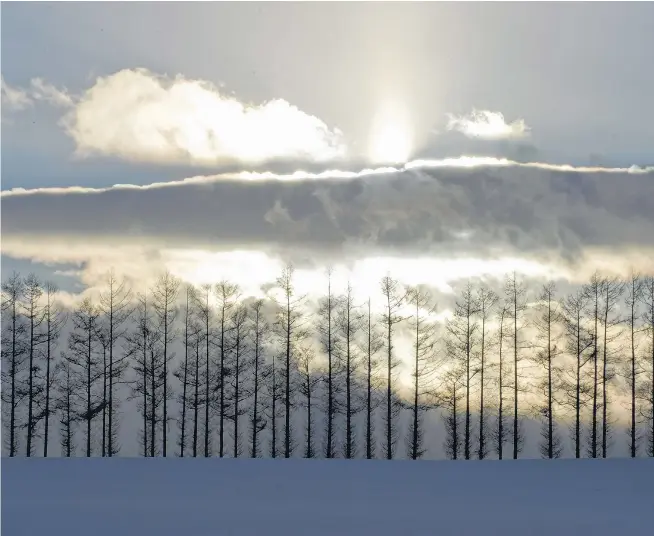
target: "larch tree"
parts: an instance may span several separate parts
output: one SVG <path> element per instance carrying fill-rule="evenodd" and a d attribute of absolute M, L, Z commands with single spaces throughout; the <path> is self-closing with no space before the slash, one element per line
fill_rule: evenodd
<path fill-rule="evenodd" d="M 106 289 L 100 294 L 99 309 L 104 318 L 104 327 L 108 359 L 107 380 L 108 401 L 106 410 L 108 423 L 107 440 L 107 453 L 109 457 L 119 452 L 114 440 L 118 433 L 118 427 L 115 419 L 116 403 L 114 398 L 115 384 L 121 380 L 127 368 L 127 361 L 124 355 L 116 359 L 115 354 L 117 344 L 123 339 L 126 333 L 126 328 L 125 324 L 132 314 L 132 297 L 131 290 L 125 279 L 118 280 L 113 269 L 107 275 L 105 281 Z"/>
<path fill-rule="evenodd" d="M 486 418 L 486 395 L 487 376 L 486 372 L 487 366 L 487 351 L 493 347 L 492 340 L 489 342 L 488 333 L 488 324 L 492 318 L 496 306 L 499 298 L 496 293 L 483 284 L 477 291 L 475 299 L 477 306 L 480 325 L 480 330 L 479 351 L 480 355 L 479 362 L 479 373 L 480 377 L 479 388 L 480 395 L 479 408 L 479 422 L 477 455 L 480 460 L 486 458 L 489 452 L 488 429 Z"/>
<path fill-rule="evenodd" d="M 503 303 L 496 314 L 498 322 L 497 341 L 498 354 L 497 371 L 497 381 L 498 403 L 496 427 L 493 432 L 494 448 L 499 460 L 504 459 L 504 446 L 508 438 L 507 428 L 508 428 L 507 416 L 505 412 L 505 389 L 509 387 L 506 377 L 507 373 L 505 355 L 505 342 L 507 337 L 509 312 L 507 304 Z"/>
<path fill-rule="evenodd" d="M 472 418 L 471 414 L 472 408 L 471 404 L 472 382 L 479 369 L 477 359 L 478 354 L 479 332 L 478 313 L 480 308 L 472 289 L 472 285 L 468 282 L 464 288 L 459 299 L 455 303 L 453 315 L 446 323 L 446 350 L 448 359 L 454 363 L 461 363 L 464 370 L 465 406 L 464 426 L 463 455 L 466 460 L 471 459 L 472 434 L 471 425 Z"/>
<path fill-rule="evenodd" d="M 413 335 L 413 368 L 412 372 L 413 392 L 413 400 L 410 407 L 411 413 L 411 419 L 407 433 L 407 455 L 414 460 L 422 457 L 425 453 L 423 425 L 423 415 L 432 405 L 425 399 L 431 382 L 437 369 L 436 354 L 436 334 L 437 326 L 433 318 L 436 313 L 436 304 L 430 292 L 419 286 L 408 288 L 407 298 L 414 311 L 414 315 L 410 318 Z"/>
<path fill-rule="evenodd" d="M 643 291 L 643 279 L 637 274 L 632 272 L 626 287 L 627 320 L 629 332 L 629 339 L 630 351 L 628 369 L 625 375 L 629 389 L 630 401 L 629 444 L 630 455 L 633 459 L 637 456 L 638 448 L 637 395 L 639 375 L 641 371 L 639 364 L 638 332 L 640 327 L 639 325 L 641 320 L 639 307 L 642 301 Z"/>
<path fill-rule="evenodd" d="M 560 355 L 558 326 L 560 315 L 559 304 L 556 297 L 556 286 L 552 281 L 543 285 L 538 300 L 538 308 L 535 323 L 535 343 L 536 349 L 535 360 L 538 366 L 544 370 L 545 374 L 538 386 L 540 391 L 544 393 L 545 402 L 539 409 L 539 413 L 543 419 L 541 433 L 542 441 L 539 446 L 542 458 L 560 458 L 562 451 L 561 439 L 556 429 L 554 415 L 555 396 L 557 371 L 555 360 Z"/>
<path fill-rule="evenodd" d="M 162 456 L 167 457 L 168 429 L 169 416 L 168 411 L 168 401 L 172 394 L 168 390 L 169 385 L 168 376 L 168 365 L 175 355 L 171 350 L 171 344 L 175 337 L 175 322 L 178 313 L 177 302 L 181 281 L 166 270 L 158 279 L 151 292 L 153 309 L 157 322 L 162 350 L 162 383 L 163 387 L 162 400 L 163 411 L 162 418 Z"/>
<path fill-rule="evenodd" d="M 43 339 L 40 329 L 45 316 L 41 301 L 43 290 L 42 284 L 34 274 L 29 274 L 25 280 L 23 312 L 26 320 L 28 335 L 28 346 L 27 353 L 28 365 L 27 400 L 28 406 L 26 448 L 26 457 L 33 455 L 35 430 L 37 421 L 35 417 L 35 410 L 43 391 L 42 386 L 37 384 L 38 374 L 40 370 L 38 355 L 39 346 Z"/>
<path fill-rule="evenodd" d="M 341 342 L 339 346 L 341 355 L 339 360 L 342 365 L 345 387 L 344 413 L 345 417 L 345 434 L 344 457 L 349 460 L 356 455 L 356 448 L 353 418 L 361 409 L 361 402 L 356 395 L 357 381 L 360 359 L 356 339 L 362 327 L 363 317 L 359 308 L 354 302 L 354 290 L 348 281 L 346 292 L 339 301 L 337 320 L 338 335 Z"/>
<path fill-rule="evenodd" d="M 299 391 L 303 398 L 302 404 L 306 412 L 305 437 L 305 446 L 303 454 L 305 458 L 314 458 L 316 454 L 313 429 L 314 422 L 313 403 L 315 390 L 321 380 L 320 376 L 315 373 L 313 364 L 315 359 L 315 350 L 307 345 L 305 345 L 298 349 L 298 369 L 300 378 L 299 383 Z"/>
<path fill-rule="evenodd" d="M 92 453 L 92 424 L 94 420 L 104 410 L 104 402 L 98 393 L 98 382 L 103 379 L 103 366 L 98 356 L 97 339 L 97 325 L 99 317 L 99 311 L 89 298 L 85 298 L 72 314 L 72 330 L 69 336 L 68 351 L 66 355 L 67 362 L 72 366 L 73 382 L 78 389 L 75 394 L 76 419 L 85 423 L 86 430 L 85 439 L 86 443 L 85 450 L 86 457 L 90 457 Z"/>
<path fill-rule="evenodd" d="M 380 402 L 377 392 L 380 386 L 379 373 L 381 362 L 378 356 L 384 345 L 384 338 L 373 318 L 370 299 L 367 300 L 367 310 L 363 326 L 362 351 L 365 355 L 365 365 L 366 369 L 365 376 L 366 391 L 365 398 L 366 415 L 365 434 L 365 442 L 366 458 L 371 459 L 375 457 L 374 418 L 375 411 Z"/>
<path fill-rule="evenodd" d="M 506 278 L 504 291 L 508 308 L 509 317 L 512 322 L 513 366 L 513 459 L 517 459 L 522 446 L 523 439 L 519 417 L 519 394 L 521 390 L 519 383 L 520 376 L 520 363 L 524 360 L 520 352 L 523 346 L 523 336 L 522 332 L 525 325 L 525 313 L 527 309 L 526 296 L 526 288 L 523 282 L 519 281 L 515 271 Z"/>
<path fill-rule="evenodd" d="M 217 335 L 218 357 L 217 386 L 219 392 L 218 401 L 219 433 L 219 456 L 224 457 L 225 441 L 225 421 L 228 417 L 226 391 L 229 369 L 226 362 L 228 358 L 230 330 L 229 319 L 233 308 L 240 295 L 240 290 L 238 286 L 227 281 L 223 280 L 216 285 L 215 290 L 217 300 L 219 331 Z M 205 419 L 205 452 L 209 451 L 209 429 L 208 425 L 209 415 L 209 398 L 207 398 L 207 403 Z M 209 377 L 208 367 L 206 376 Z M 209 391 L 207 391 L 207 397 L 209 397 Z M 207 356 L 207 363 L 210 361 Z"/>
<path fill-rule="evenodd" d="M 610 399 L 608 390 L 610 383 L 616 375 L 614 361 L 617 355 L 621 355 L 623 350 L 617 342 L 622 338 L 622 326 L 623 322 L 619 308 L 625 289 L 625 283 L 617 277 L 605 277 L 602 281 L 601 289 L 602 295 L 602 307 L 600 323 L 603 331 L 602 336 L 603 343 L 602 370 L 601 380 L 602 386 L 602 440 L 601 445 L 603 458 L 607 457 L 610 437 L 609 406 Z"/>
<path fill-rule="evenodd" d="M 44 313 L 45 330 L 44 334 L 45 342 L 44 358 L 46 363 L 44 380 L 45 388 L 44 411 L 43 410 L 44 429 L 43 456 L 48 458 L 50 420 L 53 406 L 52 399 L 52 391 L 55 384 L 55 357 L 54 353 L 61 333 L 68 319 L 66 312 L 63 309 L 56 301 L 56 294 L 59 288 L 54 284 L 50 282 L 45 284 L 45 296 Z"/>
<path fill-rule="evenodd" d="M 340 397 L 340 384 L 337 379 L 340 368 L 338 364 L 338 338 L 336 334 L 336 319 L 338 303 L 338 298 L 334 295 L 332 287 L 332 269 L 327 269 L 327 295 L 319 300 L 318 308 L 317 329 L 321 345 L 327 360 L 327 368 L 324 380 L 326 384 L 326 399 L 325 403 L 326 423 L 324 451 L 324 456 L 329 459 L 335 457 L 335 440 L 336 430 L 335 423 L 336 417 L 341 410 Z"/>
<path fill-rule="evenodd" d="M 230 365 L 231 372 L 230 376 L 231 382 L 228 402 L 230 410 L 228 416 L 232 422 L 233 458 L 238 457 L 242 452 L 240 422 L 240 418 L 247 413 L 248 409 L 245 405 L 251 393 L 244 380 L 248 376 L 248 372 L 252 363 L 248 338 L 249 320 L 249 309 L 245 304 L 239 303 L 235 307 L 229 321 L 231 334 L 230 341 L 231 354 Z"/>
<path fill-rule="evenodd" d="M 188 426 L 187 428 L 190 390 L 192 371 L 191 369 L 194 351 L 194 346 L 193 341 L 196 334 L 194 331 L 200 329 L 197 320 L 197 312 L 194 307 L 195 299 L 195 289 L 190 285 L 186 285 L 185 290 L 185 303 L 183 311 L 184 323 L 184 357 L 178 368 L 174 373 L 175 377 L 180 381 L 182 388 L 179 394 L 178 399 L 181 409 L 178 421 L 180 432 L 178 443 L 180 450 L 179 457 L 184 457 L 188 442 Z"/>
<path fill-rule="evenodd" d="M 589 303 L 589 308 L 592 319 L 592 336 L 593 340 L 592 353 L 593 372 L 592 385 L 591 431 L 588 440 L 589 442 L 588 449 L 590 457 L 597 458 L 598 448 L 598 427 L 599 361 L 600 349 L 599 345 L 600 335 L 599 323 L 600 319 L 600 301 L 602 293 L 603 280 L 597 271 L 592 276 L 590 282 L 584 287 Z"/>
<path fill-rule="evenodd" d="M 25 290 L 24 282 L 18 273 L 14 272 L 7 280 L 2 283 L 2 345 L 2 408 L 5 412 L 9 407 L 9 431 L 4 434 L 10 457 L 16 456 L 18 447 L 17 420 L 17 411 L 21 398 L 20 393 L 21 373 L 24 367 L 26 346 L 25 341 L 26 328 L 21 315 L 21 305 Z M 8 421 L 3 417 L 3 424 Z"/>
<path fill-rule="evenodd" d="M 253 377 L 252 381 L 253 387 L 252 391 L 253 399 L 250 417 L 251 445 L 250 454 L 252 458 L 256 458 L 260 455 L 259 440 L 259 434 L 266 428 L 266 420 L 261 409 L 262 387 L 265 379 L 264 375 L 266 370 L 265 365 L 265 351 L 270 327 L 265 317 L 264 307 L 265 303 L 263 299 L 257 299 L 251 305 L 250 319 L 251 323 L 250 332 L 252 352 L 253 354 L 253 365 L 252 369 Z"/>
<path fill-rule="evenodd" d="M 384 344 L 386 356 L 386 398 L 385 416 L 386 439 L 384 447 L 385 455 L 388 460 L 393 459 L 394 446 L 397 440 L 397 434 L 396 421 L 401 411 L 401 406 L 396 394 L 393 389 L 393 384 L 400 362 L 395 353 L 394 340 L 395 330 L 398 325 L 406 319 L 400 314 L 406 298 L 406 293 L 401 287 L 400 283 L 389 275 L 381 279 L 381 289 L 384 300 L 384 311 L 381 316 L 381 322 L 385 329 L 385 337 Z"/>
<path fill-rule="evenodd" d="M 75 435 L 77 419 L 75 412 L 74 399 L 76 387 L 71 363 L 63 353 L 62 359 L 59 363 L 60 377 L 55 402 L 55 410 L 59 413 L 61 455 L 65 457 L 71 457 L 75 451 Z"/>
<path fill-rule="evenodd" d="M 647 455 L 654 458 L 654 276 L 650 276 L 645 278 L 642 284 L 643 321 L 645 332 L 645 336 L 648 342 L 643 358 L 643 368 L 644 380 L 640 385 L 638 392 L 639 397 L 642 401 L 645 407 L 642 411 L 642 415 L 647 423 Z"/>
<path fill-rule="evenodd" d="M 561 308 L 561 318 L 563 325 L 563 331 L 566 341 L 567 353 L 574 358 L 570 377 L 564 381 L 564 390 L 568 401 L 567 405 L 573 409 L 574 415 L 574 422 L 571 428 L 571 432 L 576 458 L 581 458 L 582 432 L 582 411 L 590 399 L 592 392 L 591 385 L 587 382 L 583 367 L 593 359 L 593 350 L 596 338 L 586 324 L 585 317 L 590 298 L 586 290 L 582 289 L 566 297 Z"/>

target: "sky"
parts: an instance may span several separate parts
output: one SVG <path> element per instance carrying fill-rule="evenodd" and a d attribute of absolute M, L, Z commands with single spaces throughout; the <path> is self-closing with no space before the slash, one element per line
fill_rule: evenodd
<path fill-rule="evenodd" d="M 649 23 L 654 17 L 652 4 L 346 3 L 4 3 L 2 11 L 2 271 L 32 269 L 75 293 L 95 283 L 108 264 L 144 278 L 162 264 L 195 283 L 227 273 L 248 281 L 268 278 L 288 259 L 313 270 L 338 262 L 367 282 L 371 270 L 396 269 L 412 280 L 444 287 L 464 274 L 497 273 L 516 267 L 528 276 L 573 279 L 581 267 L 647 265 L 653 248 L 654 179 L 646 167 L 654 164 L 654 73 L 650 67 L 654 40 Z M 383 172 L 359 174 L 360 170 L 381 168 Z M 245 270 L 256 261 L 259 270 Z"/>

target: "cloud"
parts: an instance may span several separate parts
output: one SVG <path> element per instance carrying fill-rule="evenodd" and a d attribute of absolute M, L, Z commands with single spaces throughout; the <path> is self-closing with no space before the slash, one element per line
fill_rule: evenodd
<path fill-rule="evenodd" d="M 646 268 L 654 266 L 654 172 L 646 171 L 557 169 L 553 166 L 515 165 L 465 167 L 427 166 L 408 169 L 303 178 L 296 174 L 291 180 L 239 174 L 230 176 L 196 177 L 189 180 L 145 186 L 125 185 L 102 189 L 68 188 L 16 191 L 2 194 L 2 253 L 13 257 L 63 263 L 111 265 L 107 258 L 126 250 L 125 258 L 159 259 L 170 250 L 214 252 L 253 251 L 303 264 L 351 263 L 373 258 L 448 259 L 481 259 L 485 262 L 517 258 L 575 278 L 580 266 L 612 265 L 618 270 L 626 270 L 635 263 Z"/>
<path fill-rule="evenodd" d="M 485 110 L 474 110 L 466 116 L 456 116 L 452 114 L 448 114 L 448 120 L 447 129 L 459 131 L 470 138 L 477 138 L 490 140 L 523 138 L 529 135 L 530 129 L 522 118 L 507 124 L 502 113 Z"/>
<path fill-rule="evenodd" d="M 42 78 L 33 78 L 30 83 L 30 94 L 33 99 L 40 101 L 44 101 L 56 107 L 65 108 L 69 108 L 74 106 L 74 99 L 68 92 L 66 89 L 60 90 L 51 84 L 47 83 Z"/>
<path fill-rule="evenodd" d="M 345 151 L 340 131 L 329 127 L 319 119 L 304 112 L 284 100 L 276 99 L 257 105 L 246 104 L 223 94 L 219 88 L 208 82 L 178 76 L 173 79 L 157 75 L 145 69 L 126 69 L 106 77 L 99 77 L 91 88 L 85 91 L 65 120 L 68 134 L 75 140 L 78 156 L 105 155 L 136 161 L 163 163 L 168 162 L 213 165 L 228 162 L 257 163 L 279 159 L 302 159 L 325 162 L 343 156 Z"/>
<path fill-rule="evenodd" d="M 1 102 L 3 111 L 7 110 L 11 112 L 23 110 L 33 105 L 33 103 L 28 91 L 22 89 L 13 87 L 6 83 L 3 77 L 1 79 Z"/>

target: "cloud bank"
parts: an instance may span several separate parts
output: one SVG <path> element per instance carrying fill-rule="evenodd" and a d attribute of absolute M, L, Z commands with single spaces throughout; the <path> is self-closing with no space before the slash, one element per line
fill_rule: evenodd
<path fill-rule="evenodd" d="M 126 185 L 103 189 L 77 188 L 15 192 L 2 196 L 2 253 L 12 257 L 59 264 L 74 263 L 86 270 L 106 270 L 108 265 L 122 263 L 128 273 L 146 269 L 144 265 L 160 267 L 163 258 L 186 258 L 187 271 L 214 276 L 221 262 L 209 260 L 208 255 L 255 251 L 276 259 L 289 259 L 306 266 L 362 262 L 374 258 L 405 259 L 407 277 L 415 273 L 437 281 L 442 274 L 483 273 L 489 261 L 507 272 L 519 266 L 538 277 L 551 274 L 580 280 L 597 267 L 627 273 L 632 266 L 645 271 L 654 267 L 654 171 L 631 173 L 627 170 L 585 171 L 516 165 L 490 167 L 424 167 L 338 176 L 280 178 L 232 176 L 196 177 L 190 180 L 145 187 Z M 265 271 L 264 263 L 256 260 L 255 265 Z M 463 259 L 468 269 L 455 264 Z"/>

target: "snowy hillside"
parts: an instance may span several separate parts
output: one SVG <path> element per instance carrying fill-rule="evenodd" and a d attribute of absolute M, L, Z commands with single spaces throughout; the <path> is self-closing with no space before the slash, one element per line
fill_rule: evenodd
<path fill-rule="evenodd" d="M 455 535 L 547 536 L 576 535 L 651 535 L 654 524 L 654 459 L 595 460 L 448 462 L 314 460 L 148 459 L 2 459 L 2 534 L 8 536 L 30 536 L 37 534 L 76 536 L 172 535 L 179 536 L 281 535 L 285 536 L 350 535 L 400 536 Z"/>

